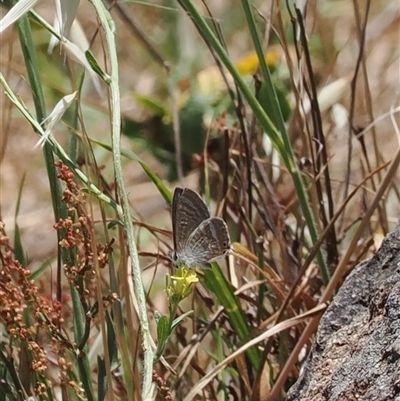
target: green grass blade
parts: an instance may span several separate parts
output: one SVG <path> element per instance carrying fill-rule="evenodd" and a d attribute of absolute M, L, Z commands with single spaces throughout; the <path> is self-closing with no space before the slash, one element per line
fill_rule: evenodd
<path fill-rule="evenodd" d="M 231 287 L 217 263 L 213 262 L 211 265 L 211 269 L 204 269 L 204 281 L 205 285 L 217 298 L 220 303 L 225 309 L 232 327 L 240 339 L 244 341 L 249 337 L 251 330 L 244 313 L 240 306 L 237 298 L 233 292 Z M 246 352 L 255 370 L 257 370 L 260 362 L 260 354 L 256 348 L 252 347 Z"/>
<path fill-rule="evenodd" d="M 276 149 L 292 177 L 300 205 L 313 242 L 316 243 L 318 239 L 318 234 L 314 218 L 308 202 L 305 185 L 295 161 L 293 152 L 288 138 L 285 134 L 286 130 L 281 125 L 282 115 L 279 118 L 277 110 L 273 114 L 279 123 L 278 127 L 272 122 L 262 106 L 251 91 L 242 77 L 235 67 L 228 54 L 205 20 L 190 0 L 179 0 L 179 2 L 188 13 L 200 31 L 207 44 L 214 50 L 223 64 L 232 76 L 243 95 L 253 111 L 263 129 L 268 135 L 275 149 Z M 318 250 L 317 257 L 323 280 L 326 285 L 329 281 L 329 271 L 322 250 Z M 266 67 L 264 72 L 268 76 L 268 68 Z M 264 59 L 263 53 L 260 59 Z"/>
<path fill-rule="evenodd" d="M 78 292 L 75 287 L 71 287 L 71 296 L 73 307 L 73 314 L 74 328 L 75 340 L 77 344 L 80 344 L 80 340 L 84 337 L 85 333 L 85 326 L 86 318 L 82 306 L 80 296 Z M 95 401 L 93 390 L 93 385 L 91 377 L 90 367 L 88 359 L 85 352 L 86 350 L 86 346 L 84 346 L 82 354 L 77 356 L 79 373 L 79 377 L 82 382 L 88 401 Z"/>
<path fill-rule="evenodd" d="M 281 109 L 275 88 L 272 81 L 270 72 L 266 60 L 262 42 L 260 35 L 258 31 L 252 10 L 252 6 L 248 0 L 241 0 L 242 5 L 249 29 L 251 37 L 253 41 L 260 65 L 262 76 L 264 80 L 263 85 L 266 85 L 269 95 L 265 99 L 267 103 L 264 105 L 264 109 L 281 134 L 286 147 L 291 147 L 290 141 L 289 141 L 284 122 Z"/>
<path fill-rule="evenodd" d="M 20 262 L 23 267 L 27 266 L 26 258 L 22 243 L 20 230 L 19 226 L 17 222 L 20 209 L 21 202 L 22 196 L 22 192 L 24 185 L 26 174 L 24 174 L 21 181 L 21 184 L 19 188 L 16 206 L 15 215 L 14 239 L 14 251 L 16 259 Z"/>

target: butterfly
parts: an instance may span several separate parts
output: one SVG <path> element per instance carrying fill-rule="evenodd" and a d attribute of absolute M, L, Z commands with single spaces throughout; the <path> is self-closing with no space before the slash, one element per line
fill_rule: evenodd
<path fill-rule="evenodd" d="M 219 217 L 211 217 L 208 207 L 198 193 L 188 188 L 181 188 L 177 187 L 174 192 L 172 204 L 172 218 L 174 250 L 172 254 L 172 259 L 175 265 L 193 268 L 199 266 L 204 266 L 211 261 L 226 254 L 230 249 L 231 243 L 227 225 L 223 219 Z"/>

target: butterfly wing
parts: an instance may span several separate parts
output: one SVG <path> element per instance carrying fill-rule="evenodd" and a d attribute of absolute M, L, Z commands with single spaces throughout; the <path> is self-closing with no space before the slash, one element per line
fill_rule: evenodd
<path fill-rule="evenodd" d="M 191 234 L 199 227 L 202 222 L 210 217 L 210 213 L 206 204 L 196 191 L 186 188 L 181 188 L 177 187 L 174 192 L 172 204 L 172 213 L 173 235 L 174 247 L 175 253 L 179 253 L 183 249 Z"/>
<path fill-rule="evenodd" d="M 202 266 L 214 259 L 223 256 L 230 248 L 231 244 L 227 226 L 224 220 L 218 217 L 205 219 L 194 231 L 193 231 L 180 252 L 177 252 L 177 260 L 188 267 Z"/>

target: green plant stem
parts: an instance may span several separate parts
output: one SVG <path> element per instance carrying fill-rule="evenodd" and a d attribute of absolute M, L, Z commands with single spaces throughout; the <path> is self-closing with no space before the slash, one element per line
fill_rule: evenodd
<path fill-rule="evenodd" d="M 120 100 L 118 66 L 114 31 L 115 27 L 110 15 L 100 0 L 91 0 L 103 28 L 108 50 L 110 67 L 110 75 L 111 79 L 109 84 L 111 101 L 111 120 L 114 168 L 119 195 L 121 200 L 122 210 L 121 220 L 123 221 L 128 240 L 128 247 L 130 255 L 132 267 L 134 287 L 136 292 L 139 310 L 139 317 L 143 339 L 142 344 L 144 355 L 142 397 L 144 401 L 151 400 L 153 365 L 153 352 L 150 335 L 149 324 L 147 315 L 146 298 L 141 273 L 133 226 L 130 214 L 130 210 L 127 193 L 125 189 L 123 177 L 121 157 L 120 135 L 121 127 Z"/>

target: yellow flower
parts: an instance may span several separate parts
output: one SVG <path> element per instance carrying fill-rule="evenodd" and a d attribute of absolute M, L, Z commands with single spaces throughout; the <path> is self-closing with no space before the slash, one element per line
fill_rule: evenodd
<path fill-rule="evenodd" d="M 177 269 L 175 275 L 171 276 L 167 275 L 167 286 L 166 291 L 171 303 L 178 303 L 185 298 L 189 296 L 192 291 L 194 284 L 198 282 L 199 280 L 195 271 L 194 270 L 183 266 Z"/>
<path fill-rule="evenodd" d="M 254 52 L 248 53 L 237 62 L 236 61 L 235 65 L 240 74 L 245 75 L 250 75 L 255 73 L 258 68 L 259 64 L 258 55 Z M 270 51 L 265 54 L 265 58 L 266 62 L 270 68 L 275 67 L 278 63 L 278 56 L 276 52 Z"/>
<path fill-rule="evenodd" d="M 201 94 L 209 97 L 211 104 L 221 98 L 226 91 L 226 84 L 218 66 L 213 65 L 198 72 L 196 79 L 197 81 L 197 88 Z M 242 56 L 235 64 L 235 66 L 239 73 L 244 77 L 249 77 L 257 71 L 259 64 L 257 54 L 253 51 Z M 187 78 L 181 80 L 179 83 L 180 91 L 178 99 L 178 103 L 180 110 L 187 102 L 191 95 L 190 89 L 193 89 L 191 81 Z M 270 68 L 275 68 L 279 62 L 279 58 L 277 52 L 272 49 L 265 54 L 265 60 Z M 226 70 L 226 77 L 230 85 L 233 86 L 234 81 L 231 75 Z"/>

